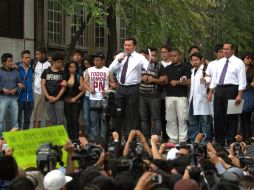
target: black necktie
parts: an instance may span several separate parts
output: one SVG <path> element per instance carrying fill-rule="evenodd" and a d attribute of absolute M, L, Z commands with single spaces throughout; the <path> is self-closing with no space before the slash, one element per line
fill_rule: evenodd
<path fill-rule="evenodd" d="M 125 84 L 126 75 L 128 67 L 128 63 L 130 55 L 131 54 L 127 54 L 127 59 L 125 63 L 124 64 L 122 71 L 120 80 L 121 84 Z"/>
<path fill-rule="evenodd" d="M 194 69 L 194 75 L 195 77 L 197 70 L 198 72 L 198 69 Z"/>

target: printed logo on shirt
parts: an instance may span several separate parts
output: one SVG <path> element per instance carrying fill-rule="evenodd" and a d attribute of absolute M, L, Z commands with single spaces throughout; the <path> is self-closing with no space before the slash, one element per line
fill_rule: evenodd
<path fill-rule="evenodd" d="M 62 80 L 62 75 L 54 74 L 47 74 L 46 79 L 47 80 L 56 80 L 57 81 Z"/>
<path fill-rule="evenodd" d="M 95 91 L 99 90 L 97 91 L 105 91 L 105 87 L 107 76 L 106 72 L 91 72 L 90 81 L 90 82 L 92 86 L 95 90 Z"/>

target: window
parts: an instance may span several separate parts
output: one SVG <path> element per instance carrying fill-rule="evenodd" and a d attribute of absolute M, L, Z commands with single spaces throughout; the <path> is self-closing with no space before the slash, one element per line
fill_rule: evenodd
<path fill-rule="evenodd" d="M 24 35 L 24 0 L 0 0 L 0 36 L 5 37 L 22 39 Z"/>
<path fill-rule="evenodd" d="M 129 30 L 129 26 L 128 28 L 130 21 L 130 20 L 124 18 L 120 18 L 120 47 L 123 47 L 124 42 L 125 38 L 131 36 Z"/>
<path fill-rule="evenodd" d="M 59 45 L 63 44 L 63 13 L 62 9 L 59 4 L 55 1 L 53 0 L 49 0 L 48 3 L 48 43 L 56 45 L 55 44 Z"/>
<path fill-rule="evenodd" d="M 104 26 L 102 25 L 98 25 L 100 24 L 95 23 L 95 45 L 94 43 L 95 47 L 104 47 Z"/>
<path fill-rule="evenodd" d="M 72 37 L 74 36 L 77 31 L 78 31 L 81 25 L 81 23 L 84 18 L 84 11 L 81 11 L 80 13 L 72 15 L 71 33 Z M 81 34 L 77 43 L 77 46 L 84 47 L 86 46 L 85 37 L 85 32 L 84 30 L 82 34 Z"/>

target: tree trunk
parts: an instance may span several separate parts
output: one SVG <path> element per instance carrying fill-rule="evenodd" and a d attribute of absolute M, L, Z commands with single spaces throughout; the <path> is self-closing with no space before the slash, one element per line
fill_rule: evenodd
<path fill-rule="evenodd" d="M 114 54 L 116 53 L 117 47 L 117 37 L 116 20 L 116 15 L 113 7 L 111 6 L 110 6 L 107 11 L 108 13 L 107 19 L 107 23 L 109 31 L 108 38 L 108 49 L 106 61 L 106 65 L 108 65 L 112 62 Z"/>
<path fill-rule="evenodd" d="M 34 46 L 35 49 L 40 46 L 45 46 L 47 49 L 47 44 L 45 43 L 45 39 L 44 35 L 45 33 L 41 31 L 44 31 L 44 19 L 41 18 L 44 18 L 44 1 L 38 0 L 36 0 L 35 3 L 35 12 L 34 10 L 35 16 L 35 29 L 35 41 Z"/>
<path fill-rule="evenodd" d="M 91 18 L 91 14 L 88 15 L 86 20 L 84 19 L 81 23 L 81 25 L 79 29 L 72 38 L 69 46 L 65 54 L 65 62 L 68 62 L 70 59 L 70 57 L 75 48 L 81 34 L 82 34 L 86 27 L 89 22 L 89 21 Z"/>

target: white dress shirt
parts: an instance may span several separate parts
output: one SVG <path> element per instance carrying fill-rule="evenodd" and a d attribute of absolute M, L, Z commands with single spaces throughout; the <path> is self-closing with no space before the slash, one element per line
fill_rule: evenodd
<path fill-rule="evenodd" d="M 229 60 L 228 67 L 224 81 L 224 85 L 228 85 L 231 84 L 235 85 L 239 85 L 238 90 L 244 90 L 246 86 L 246 77 L 245 66 L 242 60 L 233 55 L 229 58 Z M 213 89 L 219 84 L 220 75 L 221 75 L 223 68 L 226 63 L 227 58 L 224 57 L 218 61 L 217 68 L 214 74 L 215 74 L 215 77 L 212 78 L 212 81 L 210 85 L 210 88 Z"/>
<path fill-rule="evenodd" d="M 147 70 L 149 63 L 147 59 L 142 55 L 135 51 L 133 52 L 132 52 L 129 58 L 127 71 L 126 75 L 125 84 L 121 84 L 126 86 L 139 84 L 141 81 L 141 73 L 142 69 L 143 69 Z M 121 55 L 121 53 L 116 56 L 116 57 L 109 67 L 110 70 L 114 73 L 116 73 L 116 77 L 119 83 L 120 83 L 120 80 L 123 67 L 127 59 L 127 56 L 123 59 L 121 63 L 120 64 L 118 60 Z"/>
<path fill-rule="evenodd" d="M 210 84 L 212 80 L 212 77 L 216 76 L 215 75 L 215 73 L 217 69 L 217 65 L 219 60 L 216 60 L 209 62 L 207 68 L 205 72 L 207 76 L 205 77 L 206 81 L 206 83 L 209 83 Z"/>

